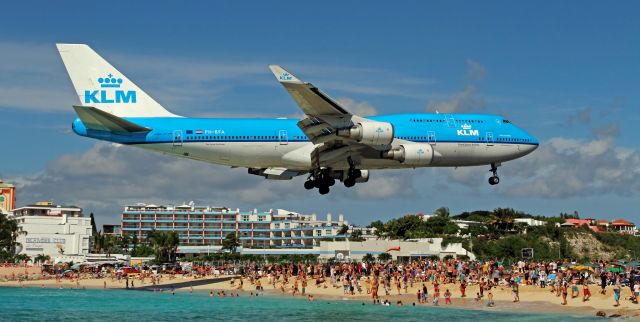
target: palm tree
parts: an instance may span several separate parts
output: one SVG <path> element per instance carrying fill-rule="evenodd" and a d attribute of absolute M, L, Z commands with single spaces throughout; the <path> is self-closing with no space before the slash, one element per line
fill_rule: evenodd
<path fill-rule="evenodd" d="M 31 260 L 30 256 L 29 256 L 25 254 L 18 254 L 14 256 L 14 262 L 26 262 Z"/>
<path fill-rule="evenodd" d="M 241 246 L 237 237 L 234 233 L 229 233 L 222 242 L 222 249 L 224 250 L 228 250 L 232 253 L 236 252 L 237 247 Z"/>
<path fill-rule="evenodd" d="M 364 255 L 362 259 L 365 262 L 370 263 L 375 261 L 375 257 L 372 254 L 368 253 Z"/>
<path fill-rule="evenodd" d="M 34 257 L 34 263 L 45 263 L 45 262 L 50 260 L 50 256 L 49 255 L 39 254 Z"/>
<path fill-rule="evenodd" d="M 159 231 L 153 230 L 148 233 L 148 240 L 156 256 L 156 260 L 161 262 L 166 261 L 172 262 L 173 260 L 179 244 L 179 235 L 174 231 Z"/>
<path fill-rule="evenodd" d="M 381 262 L 386 262 L 392 259 L 392 255 L 386 252 L 383 253 L 380 253 L 378 256 L 378 260 Z"/>

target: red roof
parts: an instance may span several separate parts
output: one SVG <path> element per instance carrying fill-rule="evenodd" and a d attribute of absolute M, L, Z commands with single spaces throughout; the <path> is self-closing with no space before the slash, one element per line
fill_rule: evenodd
<path fill-rule="evenodd" d="M 622 219 L 616 219 L 611 222 L 611 225 L 616 226 L 634 226 L 636 225 L 626 220 Z"/>
<path fill-rule="evenodd" d="M 590 220 L 576 219 L 566 219 L 566 223 L 569 223 L 578 226 L 584 225 L 588 225 L 592 222 Z"/>
<path fill-rule="evenodd" d="M 604 225 L 608 224 L 608 221 L 606 220 L 598 220 L 598 224 L 600 225 Z"/>

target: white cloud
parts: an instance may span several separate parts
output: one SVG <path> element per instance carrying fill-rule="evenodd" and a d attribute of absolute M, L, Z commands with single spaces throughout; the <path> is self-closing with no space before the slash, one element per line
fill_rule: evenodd
<path fill-rule="evenodd" d="M 378 115 L 378 110 L 373 106 L 365 101 L 358 101 L 345 97 L 337 99 L 338 103 L 342 104 L 348 111 L 356 115 L 362 116 L 364 117 Z"/>
<path fill-rule="evenodd" d="M 351 190 L 355 192 L 356 196 L 362 199 L 383 199 L 395 197 L 404 197 L 404 198 L 416 196 L 412 179 L 413 175 L 412 170 L 407 169 L 407 170 L 383 171 L 377 171 L 372 173 L 369 182 L 365 183 L 357 184 L 355 189 Z"/>
<path fill-rule="evenodd" d="M 634 149 L 617 147 L 613 138 L 598 138 L 590 140 L 582 139 L 571 139 L 556 137 L 542 143 L 539 149 L 530 155 L 508 163 L 501 169 L 502 182 L 501 193 L 510 196 L 535 196 L 549 198 L 560 198 L 582 196 L 594 196 L 602 194 L 611 194 L 627 196 L 632 196 L 640 194 L 640 150 Z"/>

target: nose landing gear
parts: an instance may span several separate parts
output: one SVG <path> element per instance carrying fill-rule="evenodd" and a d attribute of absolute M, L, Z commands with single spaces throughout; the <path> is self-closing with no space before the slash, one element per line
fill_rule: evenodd
<path fill-rule="evenodd" d="M 491 163 L 491 166 L 490 173 L 491 171 L 493 175 L 490 177 L 488 181 L 490 185 L 497 185 L 500 181 L 500 180 L 497 173 L 497 167 L 501 164 Z"/>

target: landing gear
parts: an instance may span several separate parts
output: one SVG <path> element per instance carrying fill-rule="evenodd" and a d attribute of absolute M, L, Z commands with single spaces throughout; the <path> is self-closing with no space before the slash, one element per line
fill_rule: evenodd
<path fill-rule="evenodd" d="M 361 170 L 355 168 L 355 164 L 352 159 L 351 157 L 348 157 L 349 168 L 347 172 L 347 175 L 343 182 L 345 186 L 345 187 L 349 188 L 354 186 L 356 183 L 356 179 L 361 177 L 363 175 L 362 174 Z"/>
<path fill-rule="evenodd" d="M 490 185 L 497 185 L 500 181 L 500 180 L 497 173 L 497 167 L 500 165 L 492 162 L 490 172 L 492 172 L 492 177 L 490 177 L 488 181 Z"/>
<path fill-rule="evenodd" d="M 319 190 L 320 194 L 325 194 L 329 193 L 331 186 L 335 185 L 335 179 L 325 170 L 319 170 L 312 173 L 304 184 L 305 189 L 310 190 L 316 188 Z"/>

